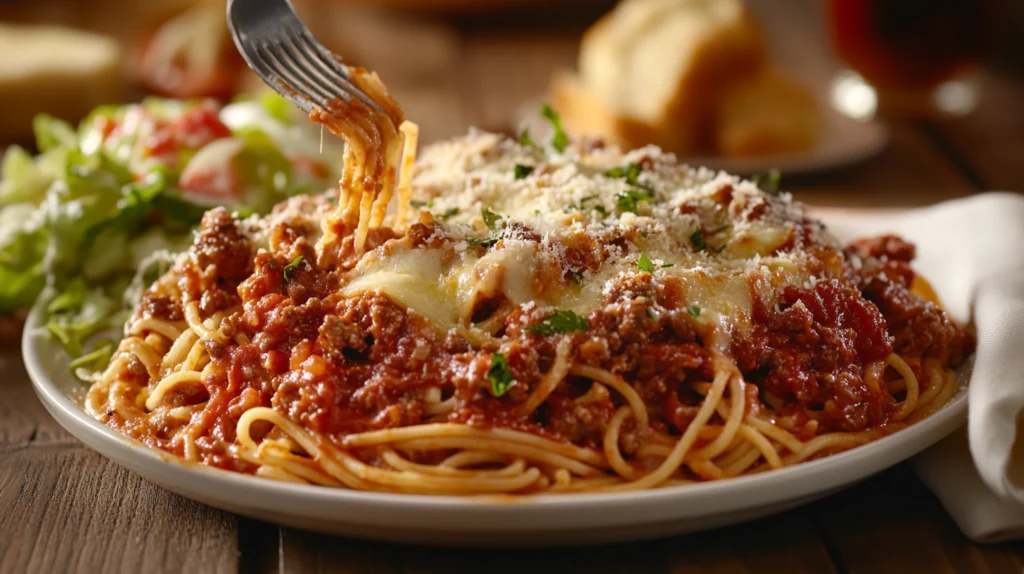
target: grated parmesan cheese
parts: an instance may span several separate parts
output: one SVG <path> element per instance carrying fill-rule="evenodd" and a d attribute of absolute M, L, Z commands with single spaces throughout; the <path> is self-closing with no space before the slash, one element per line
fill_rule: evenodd
<path fill-rule="evenodd" d="M 655 286 L 674 281 L 682 285 L 686 302 L 702 308 L 698 321 L 734 325 L 751 313 L 751 286 L 756 284 L 762 298 L 772 305 L 786 286 L 810 286 L 841 271 L 834 259 L 821 256 L 839 245 L 819 224 L 806 218 L 803 207 L 784 192 L 775 197 L 760 190 L 754 183 L 726 173 L 679 164 L 675 157 L 651 146 L 624 153 L 613 147 L 587 148 L 577 142 L 561 153 L 524 146 L 509 137 L 474 130 L 465 136 L 431 146 L 420 154 L 413 182 L 413 196 L 437 236 L 445 239 L 440 246 L 410 248 L 408 240 L 398 239 L 365 254 L 348 276 L 343 291 L 347 296 L 374 288 L 437 324 L 441 330 L 472 328 L 471 319 L 477 301 L 499 298 L 530 312 L 535 308 L 566 309 L 583 315 L 601 306 L 614 305 L 616 293 L 633 293 L 628 284 L 644 273 L 637 264 L 642 254 L 652 262 Z M 314 202 L 294 199 L 267 218 L 267 222 L 322 217 L 325 209 Z M 608 172 L 631 164 L 641 166 L 633 183 Z M 526 177 L 515 178 L 517 164 L 533 168 Z M 501 217 L 487 222 L 482 215 L 485 208 Z"/>

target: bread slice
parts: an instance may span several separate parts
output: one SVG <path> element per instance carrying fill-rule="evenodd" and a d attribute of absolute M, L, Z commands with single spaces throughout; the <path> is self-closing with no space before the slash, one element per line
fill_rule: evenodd
<path fill-rule="evenodd" d="M 115 40 L 100 35 L 59 27 L 0 24 L 0 69 L 0 138 L 15 141 L 31 140 L 32 119 L 36 113 L 45 112 L 70 121 L 77 121 L 97 105 L 116 102 L 124 97 L 125 87 L 122 70 L 122 49 Z"/>
<path fill-rule="evenodd" d="M 816 99 L 807 89 L 781 70 L 767 66 L 761 72 L 735 83 L 719 100 L 715 132 L 715 149 L 721 156 L 745 156 L 795 153 L 813 148 L 817 143 L 824 128 L 823 114 Z"/>
<path fill-rule="evenodd" d="M 760 30 L 741 0 L 625 0 L 586 32 L 581 45 L 578 79 L 562 73 L 556 80 L 552 96 L 570 127 L 591 135 L 598 135 L 632 148 L 639 142 L 657 144 L 678 154 L 690 154 L 711 145 L 711 132 L 715 116 L 715 102 L 732 83 L 762 68 L 767 59 L 767 50 Z M 593 116 L 605 112 L 611 119 L 601 120 Z"/>

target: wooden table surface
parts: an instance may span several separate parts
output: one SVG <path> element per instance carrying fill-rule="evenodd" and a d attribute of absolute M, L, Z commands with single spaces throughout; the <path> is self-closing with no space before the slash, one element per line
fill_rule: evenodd
<path fill-rule="evenodd" d="M 585 550 L 448 550 L 367 542 L 319 535 L 236 516 L 171 494 L 124 470 L 81 445 L 50 418 L 34 396 L 15 348 L 0 353 L 0 572 L 305 572 L 309 571 L 376 572 L 586 571 L 591 572 L 1021 572 L 1024 566 L 1024 542 L 984 546 L 967 541 L 937 501 L 904 465 L 821 501 L 759 521 L 700 534 Z M 378 70 L 429 140 L 459 134 L 470 125 L 503 130 L 517 105 L 542 93 L 552 68 L 573 65 L 581 23 L 561 16 L 433 18 L 349 13 L 340 18 L 318 18 L 318 34 L 335 33 L 342 54 Z M 987 72 L 980 110 L 971 117 L 934 123 L 914 121 L 893 124 L 891 146 L 871 162 L 840 172 L 785 180 L 783 185 L 810 204 L 871 207 L 921 205 L 992 189 L 1024 190 L 1024 86 L 1018 81 Z M 823 36 L 818 1 L 752 2 L 767 27 L 777 58 L 813 85 L 823 89 L 836 68 Z"/>

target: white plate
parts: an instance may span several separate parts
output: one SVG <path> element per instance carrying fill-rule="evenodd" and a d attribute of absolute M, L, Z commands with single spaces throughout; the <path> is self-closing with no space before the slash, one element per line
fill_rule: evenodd
<path fill-rule="evenodd" d="M 704 166 L 743 176 L 749 176 L 765 173 L 772 169 L 778 169 L 783 176 L 824 172 L 854 165 L 865 161 L 881 153 L 889 143 L 889 131 L 883 123 L 874 120 L 865 122 L 855 120 L 823 105 L 825 124 L 821 140 L 813 149 L 801 153 L 742 157 L 709 156 L 705 157 L 681 157 L 679 161 L 695 166 Z M 544 100 L 535 100 L 523 105 L 516 114 L 516 126 L 529 127 L 531 134 L 550 134 L 550 124 L 538 114 Z"/>
<path fill-rule="evenodd" d="M 218 508 L 289 526 L 361 538 L 461 546 L 477 545 L 504 546 L 590 544 L 641 539 L 709 529 L 777 512 L 818 498 L 877 473 L 927 448 L 962 425 L 966 418 L 966 388 L 962 389 L 949 404 L 919 423 L 880 440 L 837 455 L 754 476 L 632 493 L 559 495 L 529 498 L 513 502 L 488 502 L 445 496 L 379 494 L 284 483 L 187 463 L 126 438 L 85 414 L 81 403 L 86 390 L 67 370 L 68 359 L 61 347 L 40 329 L 42 313 L 38 307 L 29 317 L 23 339 L 24 362 L 41 401 L 58 422 L 79 439 L 114 462 L 174 492 Z M 966 384 L 969 367 L 961 373 L 962 384 Z"/>

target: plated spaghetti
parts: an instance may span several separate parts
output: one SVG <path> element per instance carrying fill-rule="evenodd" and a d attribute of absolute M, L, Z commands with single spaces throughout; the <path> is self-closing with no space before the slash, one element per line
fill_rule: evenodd
<path fill-rule="evenodd" d="M 321 120 L 349 142 L 340 198 L 304 196 L 287 200 L 266 217 L 240 218 L 221 208 L 207 212 L 191 248 L 146 292 L 108 369 L 89 392 L 87 407 L 96 418 L 152 447 L 204 464 L 285 481 L 376 491 L 462 495 L 635 490 L 757 473 L 856 447 L 925 418 L 954 396 L 959 386 L 954 371 L 973 350 L 973 335 L 950 320 L 910 265 L 915 249 L 895 236 L 867 239 L 842 247 L 790 197 L 735 177 L 685 166 L 653 147 L 625 153 L 590 142 L 567 142 L 559 129 L 550 145 L 479 132 L 427 148 L 412 169 L 416 135 L 373 75 L 359 76 L 387 112 L 359 111 L 356 125 L 344 108 Z"/>

